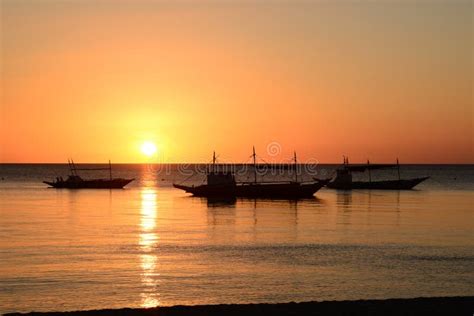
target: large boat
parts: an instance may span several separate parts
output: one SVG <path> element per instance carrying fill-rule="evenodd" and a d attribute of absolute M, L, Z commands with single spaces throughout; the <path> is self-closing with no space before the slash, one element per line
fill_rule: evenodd
<path fill-rule="evenodd" d="M 295 181 L 257 181 L 257 169 L 255 147 L 253 150 L 253 159 L 254 181 L 240 182 L 236 181 L 234 173 L 228 170 L 220 170 L 216 163 L 216 157 L 214 152 L 212 165 L 207 169 L 206 174 L 207 183 L 202 185 L 194 186 L 190 186 L 179 184 L 173 184 L 174 187 L 182 190 L 195 196 L 215 198 L 224 197 L 239 197 L 262 198 L 288 198 L 292 199 L 297 198 L 308 198 L 313 197 L 316 192 L 330 181 L 330 179 L 322 180 L 318 179 L 306 182 L 298 181 L 296 153 L 294 157 Z"/>
<path fill-rule="evenodd" d="M 348 158 L 344 157 L 344 163 L 340 168 L 336 170 L 336 175 L 334 179 L 326 185 L 330 188 L 342 190 L 363 189 L 390 190 L 411 190 L 420 183 L 428 179 L 429 177 L 423 177 L 407 179 L 401 179 L 400 174 L 400 167 L 398 159 L 396 164 L 372 164 L 368 161 L 366 165 L 349 165 Z M 398 172 L 398 179 L 391 180 L 373 181 L 371 175 L 371 170 L 390 169 L 392 168 L 396 168 Z M 366 171 L 368 172 L 368 181 L 352 181 L 352 173 L 362 173 Z"/>
<path fill-rule="evenodd" d="M 76 166 L 72 160 L 68 160 L 68 162 L 71 174 L 70 174 L 65 181 L 62 177 L 57 177 L 55 181 L 44 181 L 42 182 L 54 188 L 81 189 L 121 189 L 135 179 L 112 178 L 112 170 L 110 160 L 108 168 L 76 168 Z M 109 178 L 101 179 L 82 179 L 78 174 L 77 170 L 109 170 Z"/>

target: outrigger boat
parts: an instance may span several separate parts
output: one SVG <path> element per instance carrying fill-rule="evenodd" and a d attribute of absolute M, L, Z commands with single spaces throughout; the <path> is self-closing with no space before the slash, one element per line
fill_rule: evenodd
<path fill-rule="evenodd" d="M 344 157 L 344 162 L 342 167 L 336 170 L 336 176 L 333 181 L 329 182 L 327 185 L 328 188 L 343 190 L 362 189 L 393 190 L 408 190 L 412 189 L 420 183 L 428 179 L 430 177 L 425 177 L 406 179 L 401 179 L 400 174 L 400 167 L 398 159 L 396 164 L 371 164 L 368 160 L 366 165 L 350 165 L 347 157 Z M 397 168 L 398 174 L 398 179 L 394 180 L 372 181 L 371 170 L 389 169 L 391 168 Z M 352 181 L 352 173 L 357 172 L 361 173 L 367 171 L 368 171 L 369 181 Z"/>
<path fill-rule="evenodd" d="M 202 185 L 194 186 L 189 186 L 178 184 L 173 184 L 174 187 L 182 190 L 195 196 L 215 198 L 228 198 L 239 197 L 262 198 L 308 198 L 313 197 L 316 192 L 330 181 L 330 179 L 322 180 L 317 179 L 307 182 L 298 181 L 296 152 L 294 158 L 295 181 L 271 181 L 261 182 L 257 181 L 257 169 L 255 149 L 253 147 L 253 159 L 254 181 L 244 182 L 237 182 L 233 171 L 224 170 L 220 170 L 216 164 L 216 157 L 214 151 L 212 166 L 209 167 L 206 172 L 207 183 Z"/>
<path fill-rule="evenodd" d="M 135 179 L 112 178 L 112 168 L 109 160 L 109 168 L 76 168 L 76 166 L 72 160 L 68 160 L 69 167 L 71 173 L 65 181 L 62 177 L 57 177 L 55 181 L 44 181 L 42 182 L 54 188 L 81 189 L 122 189 L 126 185 Z M 79 176 L 77 172 L 79 170 L 109 170 L 109 179 L 91 179 L 87 180 L 83 179 Z"/>

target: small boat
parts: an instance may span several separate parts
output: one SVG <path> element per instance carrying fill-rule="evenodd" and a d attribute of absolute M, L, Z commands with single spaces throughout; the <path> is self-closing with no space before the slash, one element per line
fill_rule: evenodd
<path fill-rule="evenodd" d="M 253 156 L 254 181 L 244 182 L 237 182 L 233 171 L 223 170 L 218 170 L 216 163 L 216 157 L 214 153 L 212 166 L 208 168 L 206 173 L 207 183 L 202 185 L 194 186 L 189 186 L 178 184 L 173 184 L 174 187 L 182 190 L 195 196 L 203 197 L 218 198 L 229 197 L 227 198 L 238 197 L 263 198 L 283 198 L 288 199 L 313 197 L 316 192 L 330 181 L 330 179 L 323 180 L 317 179 L 313 181 L 305 182 L 298 181 L 296 169 L 297 164 L 296 157 L 296 152 L 294 157 L 295 181 L 275 181 L 257 182 L 257 169 L 255 149 L 254 147 Z"/>
<path fill-rule="evenodd" d="M 397 158 L 397 164 L 370 164 L 369 160 L 366 165 L 349 165 L 348 159 L 344 156 L 344 162 L 342 167 L 336 170 L 336 176 L 333 181 L 329 182 L 327 185 L 328 188 L 343 190 L 362 189 L 391 190 L 408 190 L 412 189 L 420 183 L 428 179 L 430 177 L 423 177 L 407 179 L 400 179 L 400 166 Z M 397 168 L 398 172 L 398 179 L 392 180 L 372 181 L 371 174 L 371 170 L 389 169 L 392 168 Z M 352 173 L 357 172 L 364 172 L 368 170 L 369 181 L 352 181 Z"/>
<path fill-rule="evenodd" d="M 68 162 L 71 173 L 65 181 L 62 177 L 57 177 L 55 181 L 44 181 L 42 182 L 54 188 L 81 189 L 121 189 L 135 179 L 112 178 L 112 173 L 111 164 L 109 160 L 109 168 L 84 168 L 78 169 L 72 160 L 68 161 Z M 77 172 L 79 170 L 109 170 L 110 177 L 107 179 L 89 179 L 85 180 L 80 177 Z"/>

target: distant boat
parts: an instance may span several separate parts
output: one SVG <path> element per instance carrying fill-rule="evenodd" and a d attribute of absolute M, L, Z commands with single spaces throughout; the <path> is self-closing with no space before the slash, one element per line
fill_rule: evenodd
<path fill-rule="evenodd" d="M 324 180 L 315 179 L 315 181 L 304 182 L 298 181 L 296 170 L 297 162 L 295 152 L 294 159 L 295 181 L 275 181 L 257 182 L 257 169 L 255 147 L 253 150 L 253 157 L 254 181 L 244 182 L 237 182 L 233 172 L 229 171 L 220 171 L 216 165 L 216 157 L 214 153 L 212 166 L 208 168 L 206 173 L 207 177 L 207 183 L 202 185 L 194 186 L 189 186 L 178 184 L 173 184 L 174 187 L 182 190 L 195 196 L 216 198 L 225 197 L 277 198 L 306 198 L 313 197 L 316 192 L 330 181 L 330 179 Z"/>
<path fill-rule="evenodd" d="M 408 190 L 412 189 L 420 183 L 428 179 L 429 177 L 423 177 L 407 179 L 400 179 L 400 166 L 397 158 L 397 164 L 372 164 L 368 161 L 366 165 L 349 165 L 348 159 L 345 156 L 343 166 L 336 170 L 336 176 L 333 181 L 329 182 L 327 185 L 328 188 L 343 190 L 360 189 L 392 190 Z M 372 181 L 371 176 L 371 170 L 389 169 L 390 168 L 397 168 L 398 172 L 398 179 L 392 180 Z M 364 172 L 368 170 L 369 181 L 352 181 L 352 173 L 357 172 Z"/>
<path fill-rule="evenodd" d="M 69 167 L 71 173 L 66 180 L 63 180 L 62 177 L 57 177 L 55 181 L 44 181 L 42 182 L 54 188 L 81 189 L 120 189 L 135 179 L 112 178 L 112 170 L 110 160 L 108 168 L 84 168 L 78 169 L 72 160 L 68 161 Z M 80 177 L 77 172 L 79 170 L 109 170 L 109 178 L 103 179 L 91 179 L 85 180 Z"/>

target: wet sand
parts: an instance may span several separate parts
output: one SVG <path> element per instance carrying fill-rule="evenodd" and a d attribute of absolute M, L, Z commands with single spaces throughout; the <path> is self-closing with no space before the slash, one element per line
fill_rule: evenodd
<path fill-rule="evenodd" d="M 232 304 L 210 305 L 182 306 L 160 307 L 143 309 L 137 308 L 110 309 L 67 312 L 68 315 L 164 315 L 168 316 L 181 315 L 398 315 L 474 315 L 474 295 L 464 297 L 443 297 L 400 299 L 341 301 L 336 301 L 266 304 Z M 65 314 L 61 312 L 46 312 L 42 313 L 32 312 L 27 315 L 54 315 Z M 22 315 L 17 313 L 6 315 Z"/>

